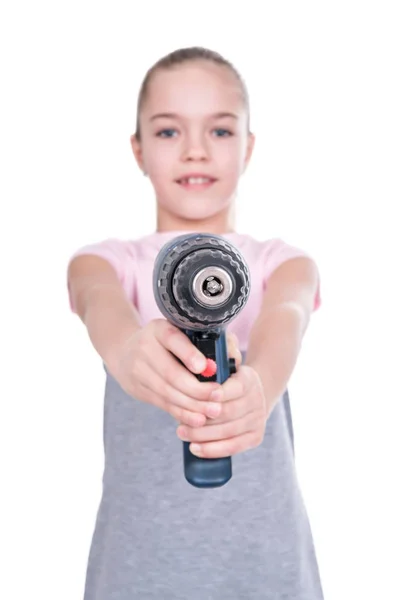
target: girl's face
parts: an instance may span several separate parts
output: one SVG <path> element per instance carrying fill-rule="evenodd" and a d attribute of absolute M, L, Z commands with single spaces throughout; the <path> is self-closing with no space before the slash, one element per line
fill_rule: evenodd
<path fill-rule="evenodd" d="M 132 147 L 138 164 L 148 175 L 154 187 L 157 199 L 159 228 L 182 229 L 193 221 L 207 223 L 224 214 L 228 216 L 240 177 L 248 164 L 254 144 L 254 136 L 247 131 L 247 113 L 236 78 L 226 67 L 202 62 L 184 65 L 168 70 L 160 70 L 153 75 L 140 117 L 141 143 L 132 135 Z"/>

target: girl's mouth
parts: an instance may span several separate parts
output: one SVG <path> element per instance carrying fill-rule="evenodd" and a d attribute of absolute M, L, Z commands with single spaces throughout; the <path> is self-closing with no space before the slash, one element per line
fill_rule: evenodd
<path fill-rule="evenodd" d="M 199 189 L 197 190 L 209 188 L 216 180 L 216 179 L 209 177 L 203 176 L 199 177 L 187 177 L 177 180 L 177 184 L 178 183 L 186 189 Z"/>

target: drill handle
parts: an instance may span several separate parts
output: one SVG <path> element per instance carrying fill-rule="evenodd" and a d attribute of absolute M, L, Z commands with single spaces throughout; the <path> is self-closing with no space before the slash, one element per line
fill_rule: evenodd
<path fill-rule="evenodd" d="M 184 469 L 185 477 L 189 483 L 196 487 L 203 488 L 212 488 L 219 487 L 227 483 L 232 478 L 232 462 L 231 457 L 225 457 L 214 459 L 206 459 L 193 455 L 190 451 L 188 442 L 183 442 L 184 458 Z M 201 332 L 185 331 L 192 342 L 206 357 L 215 361 L 217 368 L 216 374 L 210 377 L 205 377 L 200 374 L 195 376 L 201 381 L 216 381 L 221 384 L 225 382 L 231 374 L 236 372 L 235 360 L 228 357 L 226 338 L 225 331 L 208 333 Z"/>

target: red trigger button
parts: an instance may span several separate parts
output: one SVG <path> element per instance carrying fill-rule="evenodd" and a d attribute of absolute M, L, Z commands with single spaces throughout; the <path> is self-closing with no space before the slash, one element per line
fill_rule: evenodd
<path fill-rule="evenodd" d="M 201 374 L 204 377 L 209 378 L 207 377 L 212 377 L 217 371 L 217 366 L 215 361 L 211 359 L 207 359 L 207 365 L 205 369 Z"/>

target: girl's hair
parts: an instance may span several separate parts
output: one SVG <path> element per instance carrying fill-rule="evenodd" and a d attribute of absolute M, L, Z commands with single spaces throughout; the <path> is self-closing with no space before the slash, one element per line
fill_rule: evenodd
<path fill-rule="evenodd" d="M 249 127 L 249 98 L 247 88 L 241 76 L 234 65 L 217 52 L 201 47 L 196 47 L 183 48 L 172 52 L 158 60 L 147 72 L 140 89 L 137 105 L 136 128 L 135 136 L 139 142 L 141 140 L 140 121 L 140 114 L 147 96 L 149 84 L 154 74 L 160 69 L 168 70 L 185 63 L 196 61 L 206 61 L 226 67 L 233 73 L 238 81 L 241 91 L 243 100 L 248 116 L 248 129 Z"/>

